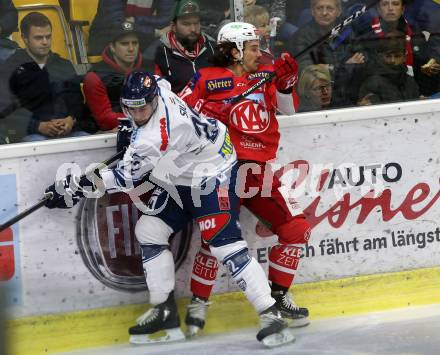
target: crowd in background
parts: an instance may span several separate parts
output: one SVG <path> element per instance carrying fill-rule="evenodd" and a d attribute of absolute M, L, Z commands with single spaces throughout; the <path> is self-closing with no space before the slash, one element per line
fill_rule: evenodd
<path fill-rule="evenodd" d="M 216 50 L 215 38 L 220 27 L 231 21 L 230 0 L 217 0 L 214 5 L 206 0 L 147 0 L 99 0 L 95 19 L 91 22 L 87 53 L 91 56 L 100 56 L 100 60 L 89 65 L 87 73 L 79 75 L 74 65 L 51 50 L 53 42 L 51 22 L 45 15 L 37 12 L 28 14 L 18 23 L 17 10 L 11 0 L 0 0 L 0 116 L 6 122 L 16 121 L 25 127 L 21 136 L 10 140 L 7 125 L 0 126 L 0 142 L 32 141 L 63 137 L 80 136 L 116 130 L 123 114 L 119 105 L 119 92 L 126 75 L 134 70 L 150 70 L 170 81 L 173 91 L 180 92 L 199 69 L 211 65 L 209 59 Z M 357 19 L 332 41 L 325 41 L 299 56 L 302 51 L 323 36 L 343 19 L 359 11 L 368 1 L 344 0 L 244 0 L 244 21 L 251 23 L 259 29 L 261 37 L 262 62 L 270 63 L 284 51 L 289 51 L 299 62 L 300 77 L 296 90 L 299 101 L 299 112 L 423 99 L 437 96 L 440 90 L 440 0 L 381 0 L 365 14 Z M 25 48 L 20 48 L 9 36 L 19 29 Z M 69 18 L 69 0 L 63 0 L 60 4 Z"/>

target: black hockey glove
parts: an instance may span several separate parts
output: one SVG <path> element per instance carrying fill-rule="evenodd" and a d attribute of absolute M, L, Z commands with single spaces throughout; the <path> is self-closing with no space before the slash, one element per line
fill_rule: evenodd
<path fill-rule="evenodd" d="M 125 150 L 130 144 L 131 137 L 133 130 L 132 124 L 130 120 L 127 118 L 120 118 L 119 121 L 117 136 L 117 143 L 116 148 L 118 153 L 119 152 Z"/>
<path fill-rule="evenodd" d="M 85 195 L 88 192 L 93 192 L 97 189 L 95 185 L 85 176 L 80 177 L 76 176 L 69 175 L 64 179 L 56 182 L 47 188 L 45 192 L 46 194 L 50 193 L 53 196 L 46 201 L 45 206 L 50 209 L 56 208 L 60 208 L 65 209 L 70 208 L 77 204 Z"/>

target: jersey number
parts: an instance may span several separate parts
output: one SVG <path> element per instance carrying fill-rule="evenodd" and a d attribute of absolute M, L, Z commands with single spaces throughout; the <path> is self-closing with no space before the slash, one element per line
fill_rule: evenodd
<path fill-rule="evenodd" d="M 202 136 L 214 144 L 216 140 L 219 133 L 218 124 L 217 120 L 208 118 L 208 119 L 201 120 L 201 119 L 195 116 L 191 116 L 192 121 L 197 135 L 200 137 Z"/>

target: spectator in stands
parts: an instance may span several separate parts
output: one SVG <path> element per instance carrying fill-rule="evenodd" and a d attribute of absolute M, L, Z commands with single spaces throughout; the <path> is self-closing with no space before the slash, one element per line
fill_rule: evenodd
<path fill-rule="evenodd" d="M 311 10 L 313 19 L 295 33 L 290 42 L 290 52 L 295 55 L 330 31 L 332 27 L 336 25 L 342 12 L 341 0 L 311 0 Z M 359 64 L 364 63 L 365 58 L 362 52 L 353 50 L 350 41 L 352 37 L 348 36 L 335 47 L 329 43 L 325 42 L 315 47 L 307 54 L 298 59 L 301 70 L 312 64 L 327 64 L 331 70 L 337 70 L 338 66 L 346 64 Z"/>
<path fill-rule="evenodd" d="M 406 65 L 407 55 L 407 44 L 405 32 L 391 31 L 384 37 L 377 41 L 377 49 L 376 62 L 370 66 L 370 72 L 368 77 L 364 83 L 360 86 L 358 105 L 367 105 L 410 100 L 414 100 L 419 98 L 419 89 L 416 82 L 413 77 L 408 74 Z"/>
<path fill-rule="evenodd" d="M 293 3 L 293 1 L 288 2 L 287 0 L 244 0 L 243 2 L 244 12 L 248 6 L 249 7 L 256 5 L 264 7 L 269 13 L 269 18 L 272 19 L 278 18 L 278 31 L 280 34 L 280 39 L 285 40 L 289 39 L 297 29 L 297 27 L 287 22 L 286 21 L 286 9 L 287 3 Z M 202 28 L 204 28 L 205 23 L 208 18 L 211 20 L 209 25 L 216 29 L 215 30 L 207 31 L 211 36 L 216 37 L 218 30 L 223 25 L 232 20 L 230 18 L 230 0 L 224 0 L 216 1 L 215 5 L 213 5 L 211 0 L 200 0 L 202 11 Z M 230 20 L 226 22 L 225 20 Z"/>
<path fill-rule="evenodd" d="M 429 33 L 428 42 L 426 46 L 424 47 L 425 51 L 423 54 L 426 63 L 421 65 L 421 74 L 419 78 L 417 78 L 421 91 L 426 97 L 440 91 L 440 6 L 440 1 L 436 0 L 417 0 L 406 6 L 405 16 L 411 24 L 413 26 L 419 28 L 420 31 L 425 31 Z"/>
<path fill-rule="evenodd" d="M 286 15 L 287 21 L 294 25 L 298 27 L 302 27 L 303 26 L 312 19 L 312 14 L 310 6 L 310 0 L 296 0 L 294 1 L 287 1 L 286 6 Z M 362 0 L 341 0 L 342 11 L 344 18 L 350 16 L 355 11 L 360 9 L 367 2 Z M 369 15 L 365 13 L 362 17 L 355 21 L 356 22 L 361 21 Z"/>
<path fill-rule="evenodd" d="M 231 21 L 230 0 L 217 0 L 214 2 L 211 0 L 198 0 L 200 7 L 200 12 L 201 24 L 202 32 L 216 39 L 218 30 L 225 24 Z"/>
<path fill-rule="evenodd" d="M 244 11 L 244 21 L 253 25 L 259 30 L 261 39 L 260 42 L 260 50 L 262 55 L 259 61 L 263 64 L 272 64 L 274 60 L 273 50 L 270 46 L 271 42 L 270 35 L 269 13 L 266 8 L 258 5 L 252 5 L 246 7 Z"/>
<path fill-rule="evenodd" d="M 440 0 L 414 0 L 407 5 L 405 11 L 405 17 L 411 25 L 416 26 L 422 29 L 432 33 L 438 33 L 440 30 Z"/>
<path fill-rule="evenodd" d="M 34 141 L 55 138 L 88 135 L 78 129 L 83 112 L 83 102 L 78 78 L 72 63 L 62 58 L 57 54 L 51 51 L 52 39 L 52 26 L 50 20 L 43 14 L 36 12 L 31 12 L 24 17 L 20 24 L 21 35 L 25 45 L 25 49 L 18 49 L 5 63 L 2 67 L 2 81 L 9 84 L 9 90 L 11 94 L 9 103 L 10 107 L 24 107 L 33 114 L 28 129 L 28 135 L 22 141 Z"/>
<path fill-rule="evenodd" d="M 105 47 L 108 43 L 108 30 L 113 28 L 126 21 L 133 22 L 140 33 L 141 47 L 143 49 L 147 48 L 155 39 L 160 37 L 162 33 L 168 30 L 171 14 L 174 4 L 174 0 L 100 0 L 98 4 L 97 13 L 91 25 L 88 51 L 90 55 L 100 55 Z"/>
<path fill-rule="evenodd" d="M 274 22 L 277 28 L 276 32 L 276 36 L 279 40 L 284 41 L 288 41 L 295 32 L 297 31 L 298 27 L 287 21 L 286 12 L 288 0 L 251 0 L 249 1 L 244 1 L 245 7 L 245 11 L 247 6 L 257 5 L 265 7 L 269 13 L 270 22 Z"/>
<path fill-rule="evenodd" d="M 407 54 L 406 63 L 408 67 L 408 73 L 414 77 L 414 70 L 415 52 L 419 50 L 421 46 L 414 46 L 414 30 L 408 23 L 404 17 L 405 5 L 406 0 L 380 0 L 376 6 L 378 16 L 372 18 L 370 32 L 364 38 L 364 42 L 368 51 L 368 55 L 371 60 L 375 60 L 374 56 L 377 52 L 376 45 L 376 39 L 384 38 L 389 32 L 396 31 L 404 32 L 407 37 Z M 370 38 L 372 40 L 365 41 L 366 38 Z"/>
<path fill-rule="evenodd" d="M 286 6 L 286 21 L 296 26 L 296 27 L 300 27 L 311 20 L 310 0 L 296 0 L 294 1 L 287 1 Z"/>
<path fill-rule="evenodd" d="M 281 21 L 284 22 L 286 17 L 286 0 L 244 0 L 243 3 L 244 7 L 244 11 L 248 7 L 256 5 L 262 6 L 266 8 L 269 12 L 270 14 L 270 18 L 276 17 L 280 18 Z"/>
<path fill-rule="evenodd" d="M 414 77 L 418 83 L 425 87 L 425 82 L 428 78 L 424 72 L 424 68 L 429 67 L 429 51 L 427 42 L 425 37 L 417 28 L 413 28 L 406 20 L 404 16 L 405 6 L 408 0 L 380 0 L 376 7 L 378 16 L 373 18 L 371 24 L 371 30 L 368 36 L 370 40 L 366 47 L 371 61 L 374 61 L 374 56 L 377 52 L 376 47 L 376 39 L 384 38 L 389 32 L 398 31 L 405 33 L 406 39 L 406 63 L 408 74 Z"/>
<path fill-rule="evenodd" d="M 110 130 L 116 130 L 120 118 L 125 117 L 119 103 L 120 93 L 125 77 L 134 70 L 146 71 L 146 66 L 140 53 L 139 38 L 139 34 L 136 30 L 132 22 L 124 21 L 123 23 L 108 30 L 107 35 L 111 40 L 102 52 L 102 61 L 94 64 L 85 77 L 83 88 L 87 106 L 99 129 L 103 131 Z"/>
<path fill-rule="evenodd" d="M 18 22 L 18 16 L 16 8 L 11 0 L 0 0 L 0 63 L 4 62 L 6 59 L 14 53 L 18 46 L 15 42 L 9 39 L 12 32 L 16 31 Z"/>
<path fill-rule="evenodd" d="M 305 112 L 332 108 L 332 83 L 330 71 L 325 65 L 311 65 L 306 67 L 301 74 L 298 86 L 298 92 L 300 101 L 299 112 Z"/>
<path fill-rule="evenodd" d="M 214 49 L 215 43 L 213 39 L 201 32 L 200 13 L 200 8 L 199 3 L 195 0 L 181 0 L 176 3 L 170 30 L 162 36 L 160 43 L 156 50 L 155 61 L 155 74 L 162 76 L 170 82 L 172 87 L 172 92 L 178 93 L 185 87 L 188 82 L 194 75 L 198 69 L 209 66 L 208 58 L 214 54 Z"/>

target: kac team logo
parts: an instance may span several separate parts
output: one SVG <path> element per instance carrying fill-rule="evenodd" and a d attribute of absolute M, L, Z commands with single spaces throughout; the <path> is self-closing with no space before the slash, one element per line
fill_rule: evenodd
<path fill-rule="evenodd" d="M 230 118 L 231 123 L 235 126 L 241 131 L 245 133 L 260 133 L 266 131 L 269 126 L 270 122 L 270 116 L 268 111 L 264 105 L 257 103 L 251 100 L 245 100 L 234 106 L 231 111 Z"/>

